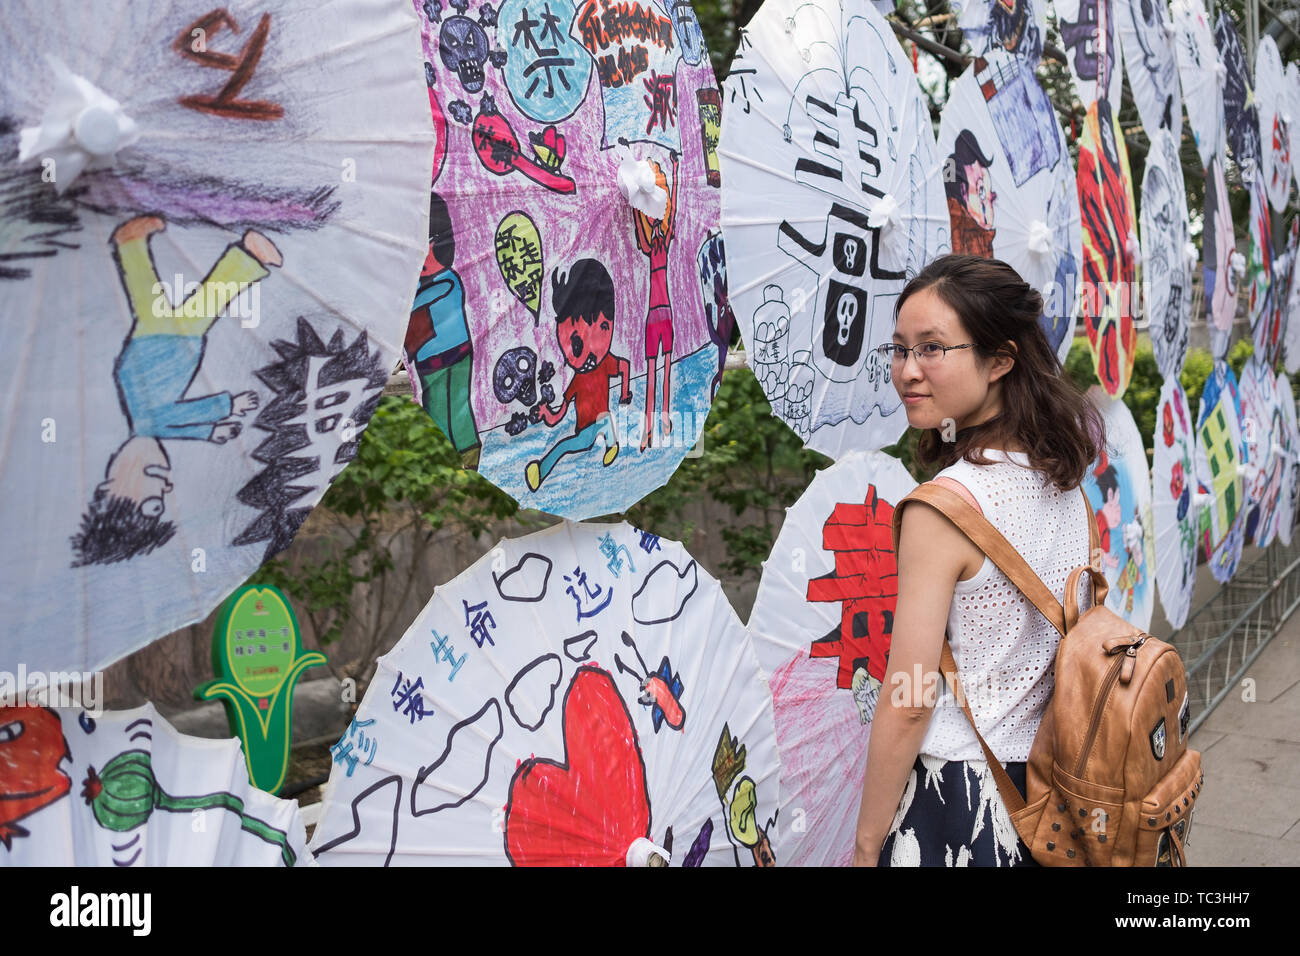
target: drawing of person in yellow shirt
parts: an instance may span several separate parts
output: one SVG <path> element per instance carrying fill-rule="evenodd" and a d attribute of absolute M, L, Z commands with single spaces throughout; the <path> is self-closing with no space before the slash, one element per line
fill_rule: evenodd
<path fill-rule="evenodd" d="M 162 440 L 200 440 L 223 444 L 240 434 L 240 418 L 259 405 L 254 391 L 222 392 L 191 397 L 186 396 L 201 366 L 208 330 L 246 288 L 270 274 L 267 268 L 283 264 L 279 251 L 265 235 L 252 230 L 226 249 L 197 289 L 179 305 L 173 305 L 163 291 L 149 247 L 150 236 L 166 228 L 162 218 L 141 215 L 118 226 L 111 238 L 115 262 L 133 315 L 133 325 L 113 368 L 119 397 L 131 434 L 112 456 L 72 542 L 75 555 L 73 567 L 124 560 L 164 545 L 175 533 L 175 523 L 163 521 L 166 494 L 171 491 L 170 462 Z"/>

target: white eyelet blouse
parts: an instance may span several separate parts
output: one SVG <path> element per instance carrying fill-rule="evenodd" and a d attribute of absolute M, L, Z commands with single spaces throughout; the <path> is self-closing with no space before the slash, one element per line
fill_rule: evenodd
<path fill-rule="evenodd" d="M 1002 763 L 1026 761 L 1054 685 L 1053 665 L 1060 634 L 987 556 L 974 578 L 956 583 L 948 617 L 948 634 L 961 681 L 977 725 L 995 755 Z M 983 454 L 995 463 L 980 466 L 961 460 L 939 473 L 958 482 L 970 491 L 987 519 L 1007 538 L 1060 601 L 1070 570 L 1089 561 L 1088 507 L 1078 489 L 1062 493 L 1040 473 L 1029 469 L 1027 455 L 989 450 Z M 984 754 L 950 688 L 942 684 L 920 753 L 941 759 L 985 761 Z M 1080 586 L 1080 609 L 1090 606 L 1089 588 Z"/>

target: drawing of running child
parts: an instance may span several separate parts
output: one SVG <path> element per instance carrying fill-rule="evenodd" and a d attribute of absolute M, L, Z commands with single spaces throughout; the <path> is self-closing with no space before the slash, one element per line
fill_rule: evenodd
<path fill-rule="evenodd" d="M 132 326 L 114 365 L 114 376 L 130 435 L 107 462 L 104 481 L 97 486 L 78 533 L 73 536 L 74 567 L 115 562 L 146 554 L 168 542 L 176 530 L 173 522 L 163 521 L 166 494 L 171 491 L 170 460 L 162 441 L 174 439 L 205 441 L 223 444 L 239 435 L 242 425 L 236 420 L 259 406 L 255 391 L 186 396 L 202 364 L 208 330 L 248 286 L 269 275 L 268 267 L 282 265 L 281 253 L 267 237 L 250 229 L 239 242 L 229 245 L 197 289 L 179 305 L 173 305 L 164 293 L 149 248 L 150 236 L 166 228 L 162 218 L 141 215 L 122 224 L 112 234 L 113 255 L 133 316 Z"/>
<path fill-rule="evenodd" d="M 670 377 L 673 343 L 673 312 L 669 294 L 668 263 L 670 247 L 674 237 L 679 158 L 676 151 L 670 151 L 672 166 L 671 186 L 658 163 L 652 161 L 656 182 L 668 197 L 664 214 L 661 219 L 653 219 L 638 209 L 632 209 L 638 249 L 650 259 L 649 290 L 646 324 L 647 393 L 640 451 L 652 445 L 656 405 L 656 374 L 657 356 L 663 351 L 661 428 L 664 435 L 670 435 L 672 427 L 670 412 Z"/>
<path fill-rule="evenodd" d="M 618 439 L 609 410 L 609 381 L 616 376 L 621 378 L 620 405 L 631 403 L 629 360 L 610 353 L 615 315 L 614 285 L 606 268 L 595 259 L 581 259 L 575 262 L 567 275 L 561 276 L 557 269 L 552 275 L 552 305 L 556 313 L 557 338 L 566 362 L 574 373 L 563 394 L 563 403 L 557 411 L 542 400 L 532 410 L 533 420 L 541 419 L 552 429 L 563 420 L 571 402 L 576 406 L 576 433 L 559 441 L 539 460 L 529 461 L 524 472 L 529 489 L 535 492 L 562 456 L 588 451 L 601 436 L 605 447 L 602 464 L 609 467 L 620 452 Z"/>

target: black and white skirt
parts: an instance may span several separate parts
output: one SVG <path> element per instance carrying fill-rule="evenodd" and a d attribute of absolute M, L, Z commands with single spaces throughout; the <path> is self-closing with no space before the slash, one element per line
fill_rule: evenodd
<path fill-rule="evenodd" d="M 936 866 L 1037 866 L 1016 832 L 986 761 L 949 761 L 921 754 L 914 764 L 888 836 L 883 845 L 878 865 L 883 867 Z M 1020 793 L 1025 793 L 1025 762 L 1003 764 Z"/>

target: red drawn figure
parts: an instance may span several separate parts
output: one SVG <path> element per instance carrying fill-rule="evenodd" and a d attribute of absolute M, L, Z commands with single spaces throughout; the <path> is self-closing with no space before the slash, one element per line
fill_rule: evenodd
<path fill-rule="evenodd" d="M 204 15 L 182 30 L 173 44 L 173 49 L 182 56 L 206 67 L 229 71 L 233 74 L 217 94 L 197 94 L 182 97 L 179 101 L 183 106 L 205 113 L 239 119 L 269 120 L 282 118 L 284 110 L 282 106 L 272 101 L 239 99 L 239 94 L 252 76 L 263 53 L 270 29 L 272 15 L 265 13 L 237 55 L 208 50 L 210 40 L 224 28 L 236 34 L 241 31 L 234 17 L 225 8 L 218 8 Z"/>
<path fill-rule="evenodd" d="M 675 234 L 675 225 L 679 156 L 671 150 L 672 172 L 671 185 L 658 163 L 652 161 L 656 183 L 668 197 L 663 218 L 653 219 L 638 209 L 632 209 L 638 249 L 649 258 L 650 270 L 646 329 L 647 391 L 643 431 L 640 446 L 641 452 L 651 445 L 655 419 L 657 363 L 659 352 L 663 354 L 661 430 L 665 437 L 671 433 L 670 377 L 673 343 L 673 312 L 669 295 L 668 262 L 670 247 Z"/>
<path fill-rule="evenodd" d="M 481 164 L 493 173 L 503 176 L 515 170 L 548 189 L 561 193 L 574 193 L 576 186 L 574 180 L 560 173 L 566 150 L 565 137 L 553 126 L 548 126 L 541 134 L 529 133 L 529 141 L 534 154 L 531 158 L 521 152 L 518 138 L 506 119 L 497 110 L 490 97 L 485 95 L 473 123 L 472 142 Z"/>
<path fill-rule="evenodd" d="M 1078 185 L 1083 236 L 1083 310 L 1087 334 L 1094 354 L 1097 376 L 1107 394 L 1117 398 L 1126 389 L 1133 365 L 1137 335 L 1133 314 L 1136 265 L 1130 245 L 1134 207 L 1126 155 L 1118 142 L 1109 103 L 1100 99 L 1086 112 L 1084 144 L 1079 153 Z"/>
<path fill-rule="evenodd" d="M 512 778 L 506 806 L 504 839 L 507 858 L 516 866 L 625 865 L 627 849 L 636 838 L 650 836 L 650 808 L 644 762 L 629 712 L 609 672 L 586 665 L 578 669 L 565 694 L 562 723 L 565 753 L 562 761 L 534 757 L 520 764 Z"/>
<path fill-rule="evenodd" d="M 16 822 L 68 794 L 72 780 L 59 767 L 60 762 L 71 757 L 59 718 L 52 709 L 40 707 L 8 706 L 0 708 L 0 841 L 6 849 L 12 849 L 12 839 L 29 835 L 28 831 Z"/>
<path fill-rule="evenodd" d="M 807 600 L 811 602 L 843 602 L 840 627 L 810 645 L 810 658 L 838 658 L 837 687 L 852 690 L 864 723 L 871 719 L 884 677 L 897 598 L 897 571 L 891 531 L 894 506 L 878 497 L 875 484 L 869 484 L 864 504 L 838 503 L 823 526 L 823 548 L 835 554 L 835 572 L 808 581 Z"/>

